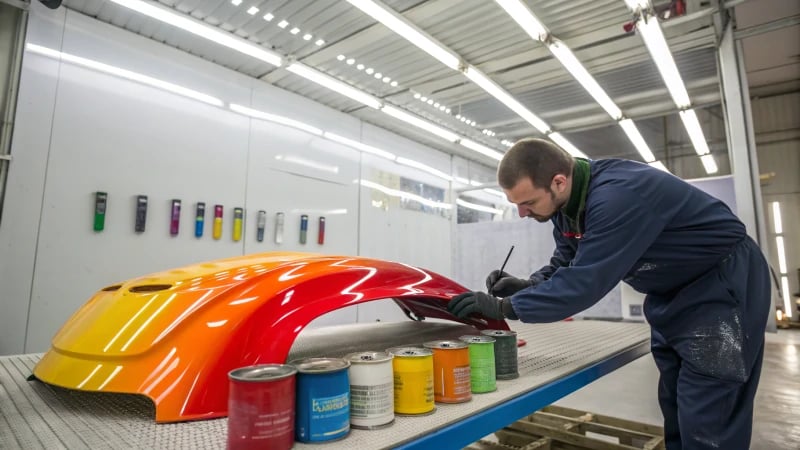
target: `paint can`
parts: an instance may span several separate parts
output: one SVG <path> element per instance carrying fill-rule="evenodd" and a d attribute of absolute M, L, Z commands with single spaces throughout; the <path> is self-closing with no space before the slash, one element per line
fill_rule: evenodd
<path fill-rule="evenodd" d="M 393 356 L 392 360 L 394 381 L 394 403 L 395 413 L 401 415 L 421 415 L 433 413 L 435 409 L 433 378 L 433 355 L 431 350 L 418 347 L 394 347 L 386 351 Z"/>
<path fill-rule="evenodd" d="M 296 369 L 290 365 L 276 364 L 266 364 L 239 368 L 229 372 L 228 421 L 227 449 L 234 450 L 259 448 L 290 449 L 294 443 Z"/>
<path fill-rule="evenodd" d="M 297 372 L 295 437 L 297 441 L 308 443 L 326 442 L 346 437 L 350 430 L 349 385 L 348 369 L 350 363 L 340 358 L 307 358 L 289 362 L 297 368 Z"/>
<path fill-rule="evenodd" d="M 495 340 L 493 337 L 481 335 L 466 335 L 459 338 L 462 342 L 468 343 L 469 349 L 471 389 L 473 393 L 484 393 L 496 391 L 495 355 L 494 350 Z"/>
<path fill-rule="evenodd" d="M 462 403 L 471 400 L 471 385 L 470 372 L 469 345 L 459 340 L 438 340 L 424 343 L 424 347 L 431 349 L 433 353 L 434 375 L 434 398 L 436 402 L 445 403 Z"/>
<path fill-rule="evenodd" d="M 390 425 L 395 421 L 394 410 L 394 385 L 392 361 L 393 357 L 389 353 L 369 351 L 347 354 L 344 359 L 350 363 L 349 371 L 350 391 L 350 419 L 351 427 L 359 429 L 379 429 Z"/>
<path fill-rule="evenodd" d="M 495 339 L 495 364 L 496 378 L 499 380 L 506 380 L 519 378 L 518 365 L 517 335 L 515 331 L 508 330 L 482 330 L 481 334 Z"/>

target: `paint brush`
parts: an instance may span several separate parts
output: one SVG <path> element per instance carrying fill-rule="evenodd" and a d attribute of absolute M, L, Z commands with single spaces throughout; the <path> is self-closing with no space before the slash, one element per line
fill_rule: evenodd
<path fill-rule="evenodd" d="M 498 275 L 498 279 L 493 283 L 488 292 L 491 293 L 496 282 L 500 280 L 505 267 L 514 249 L 514 245 L 512 245 L 505 259 L 500 268 L 500 271 Z"/>

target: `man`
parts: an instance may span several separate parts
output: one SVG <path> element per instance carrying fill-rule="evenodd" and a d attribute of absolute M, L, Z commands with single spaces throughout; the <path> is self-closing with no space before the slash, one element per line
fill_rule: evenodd
<path fill-rule="evenodd" d="M 747 235 L 744 226 L 725 204 L 674 176 L 641 163 L 615 159 L 591 161 L 573 157 L 549 141 L 528 138 L 515 144 L 504 156 L 498 168 L 498 180 L 509 201 L 517 205 L 520 216 L 553 223 L 556 248 L 549 264 L 523 280 L 495 270 L 487 279 L 488 293 L 471 292 L 455 296 L 448 304 L 449 311 L 462 318 L 474 313 L 496 319 L 508 318 L 533 323 L 563 320 L 595 304 L 621 280 L 647 295 L 643 309 L 651 328 L 651 350 L 660 374 L 658 390 L 660 406 L 665 419 L 664 429 L 667 449 L 747 449 L 751 438 L 753 402 L 760 374 L 764 343 L 764 333 L 771 302 L 768 266 L 759 248 Z"/>

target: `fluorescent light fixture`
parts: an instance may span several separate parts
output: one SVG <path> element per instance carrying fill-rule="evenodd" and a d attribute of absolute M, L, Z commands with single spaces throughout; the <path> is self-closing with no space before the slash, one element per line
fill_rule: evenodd
<path fill-rule="evenodd" d="M 784 305 L 784 312 L 787 317 L 791 318 L 793 314 L 791 304 L 791 297 L 790 295 L 788 277 L 786 276 L 781 276 L 781 282 L 782 294 Z"/>
<path fill-rule="evenodd" d="M 674 102 L 678 108 L 685 108 L 689 107 L 691 103 L 683 82 L 658 21 L 657 17 L 652 15 L 643 15 L 636 23 L 637 28 L 641 34 L 654 62 L 655 63 Z"/>
<path fill-rule="evenodd" d="M 377 109 L 381 107 L 381 102 L 376 98 L 332 77 L 300 63 L 295 62 L 289 65 L 286 69 L 291 72 L 303 77 L 318 84 L 348 97 L 367 106 Z"/>
<path fill-rule="evenodd" d="M 450 132 L 427 121 L 414 116 L 394 107 L 385 104 L 381 109 L 384 113 L 422 129 L 451 142 L 455 142 L 458 140 L 458 136 L 454 133 Z"/>
<path fill-rule="evenodd" d="M 361 185 L 378 191 L 390 196 L 402 198 L 403 199 L 416 201 L 424 205 L 436 208 L 448 209 L 452 209 L 452 204 L 448 203 L 438 202 L 421 197 L 421 196 L 393 189 L 377 183 L 361 179 L 356 181 Z"/>
<path fill-rule="evenodd" d="M 348 2 L 387 27 L 407 40 L 432 56 L 447 66 L 455 70 L 459 70 L 460 58 L 449 50 L 445 48 L 428 35 L 411 24 L 402 16 L 390 9 L 385 7 L 377 2 L 370 0 L 348 0 Z"/>
<path fill-rule="evenodd" d="M 293 27 L 290 31 L 291 34 L 295 35 L 299 33 L 300 31 L 300 29 L 296 27 Z"/>
<path fill-rule="evenodd" d="M 576 157 L 586 158 L 586 155 L 576 147 L 558 132 L 553 132 L 548 135 L 549 138 L 573 156 Z"/>
<path fill-rule="evenodd" d="M 315 41 L 315 45 L 320 46 L 324 45 L 325 43 L 326 42 L 322 39 L 317 39 L 319 40 Z"/>
<path fill-rule="evenodd" d="M 484 188 L 483 191 L 492 195 L 497 196 L 507 201 L 507 198 L 504 192 L 494 189 L 488 188 Z"/>
<path fill-rule="evenodd" d="M 439 170 L 414 160 L 403 157 L 396 157 L 396 162 L 403 165 L 416 168 L 448 181 L 452 181 L 454 179 L 450 175 Z"/>
<path fill-rule="evenodd" d="M 630 119 L 624 119 L 618 122 L 621 127 L 622 127 L 629 139 L 634 145 L 644 160 L 649 163 L 655 161 L 656 159 L 652 152 L 640 133 L 634 122 Z"/>
<path fill-rule="evenodd" d="M 502 159 L 503 154 L 490 148 L 468 139 L 462 138 L 459 143 L 463 146 L 468 148 L 474 151 L 489 157 L 498 161 Z"/>
<path fill-rule="evenodd" d="M 231 0 L 231 3 L 236 6 L 239 6 L 242 2 L 242 0 Z"/>
<path fill-rule="evenodd" d="M 705 170 L 706 170 L 707 174 L 713 174 L 718 172 L 718 168 L 714 158 L 712 154 L 708 154 L 700 156 L 700 158 Z"/>
<path fill-rule="evenodd" d="M 358 142 L 326 131 L 323 133 L 323 137 L 335 142 L 352 147 L 358 150 L 391 160 L 396 160 L 396 155 L 387 151 Z"/>
<path fill-rule="evenodd" d="M 224 106 L 224 102 L 218 98 L 171 83 L 141 74 L 92 60 L 61 52 L 45 47 L 39 45 L 28 43 L 26 47 L 28 51 L 64 61 L 121 78 L 133 81 L 206 103 L 215 106 Z"/>
<path fill-rule="evenodd" d="M 231 34 L 220 30 L 203 22 L 182 14 L 175 12 L 171 9 L 152 2 L 145 2 L 141 0 L 109 0 L 115 3 L 160 21 L 182 29 L 191 33 L 278 67 L 282 65 L 282 56 Z"/>
<path fill-rule="evenodd" d="M 775 234 L 782 234 L 782 220 L 780 206 L 780 202 L 772 202 L 773 220 L 774 230 Z"/>
<path fill-rule="evenodd" d="M 498 209 L 465 201 L 459 198 L 455 202 L 460 206 L 482 212 L 486 212 L 492 214 L 498 215 L 502 215 L 503 211 Z"/>
<path fill-rule="evenodd" d="M 522 105 L 507 92 L 492 80 L 473 66 L 469 65 L 464 71 L 465 75 L 488 93 L 497 99 L 533 126 L 542 133 L 546 134 L 550 131 L 550 127 L 542 120 Z"/>
<path fill-rule="evenodd" d="M 620 109 L 600 86 L 595 79 L 580 62 L 565 43 L 555 40 L 547 46 L 553 54 L 570 73 L 584 88 L 595 100 L 614 120 L 618 120 L 622 117 L 622 113 Z"/>
<path fill-rule="evenodd" d="M 295 128 L 319 136 L 323 136 L 323 131 L 322 130 L 302 122 L 281 116 L 267 113 L 236 104 L 231 104 L 230 109 L 235 112 L 255 118 Z"/>
<path fill-rule="evenodd" d="M 546 37 L 548 33 L 547 29 L 523 3 L 518 0 L 495 0 L 523 29 L 526 32 L 536 41 L 543 41 Z"/>
<path fill-rule="evenodd" d="M 275 156 L 275 159 L 311 168 L 318 170 L 335 174 L 339 174 L 339 167 L 334 165 L 328 165 L 324 164 L 308 159 L 293 155 L 284 155 L 280 154 Z"/>
<path fill-rule="evenodd" d="M 258 11 L 259 13 L 259 8 L 252 6 L 247 11 L 248 14 L 251 15 L 255 15 Z"/>
<path fill-rule="evenodd" d="M 288 25 L 289 23 L 287 22 L 289 21 L 283 20 L 279 22 L 278 25 L 281 28 L 286 28 Z"/>
<path fill-rule="evenodd" d="M 787 267 L 784 240 L 783 236 L 776 236 L 776 244 L 778 256 L 778 260 L 779 270 L 780 274 L 784 275 L 787 274 Z"/>
<path fill-rule="evenodd" d="M 709 154 L 710 150 L 706 142 L 703 132 L 696 114 L 693 109 L 689 109 L 680 112 L 679 114 L 682 121 L 697 154 L 702 155 Z"/>
<path fill-rule="evenodd" d="M 660 161 L 653 161 L 655 162 L 650 162 L 649 165 L 658 169 L 662 170 L 662 171 L 670 173 L 667 167 Z"/>
<path fill-rule="evenodd" d="M 263 16 L 263 20 L 270 21 L 274 19 L 274 15 L 270 13 L 268 13 Z"/>
<path fill-rule="evenodd" d="M 307 33 L 303 35 L 303 39 L 307 41 L 309 41 L 311 40 L 313 36 L 310 34 Z"/>

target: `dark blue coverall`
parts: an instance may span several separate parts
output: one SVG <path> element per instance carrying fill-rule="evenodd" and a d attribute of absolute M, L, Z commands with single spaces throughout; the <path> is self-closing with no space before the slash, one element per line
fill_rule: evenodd
<path fill-rule="evenodd" d="M 595 304 L 621 280 L 646 295 L 644 313 L 652 329 L 651 351 L 661 375 L 658 390 L 660 406 L 665 419 L 666 449 L 748 449 L 751 436 L 753 403 L 761 369 L 765 327 L 771 307 L 769 268 L 759 248 L 746 234 L 744 226 L 724 203 L 670 174 L 637 162 L 610 159 L 590 162 L 590 177 L 579 229 L 570 231 L 561 211 L 552 218 L 556 248 L 549 264 L 530 276 L 534 286 L 513 294 L 510 301 L 520 321 L 533 323 L 560 321 Z"/>

